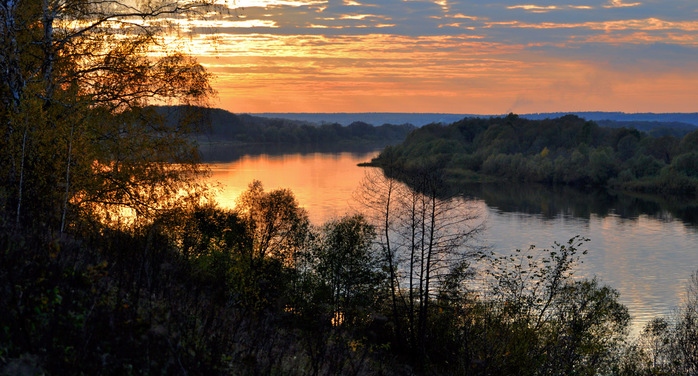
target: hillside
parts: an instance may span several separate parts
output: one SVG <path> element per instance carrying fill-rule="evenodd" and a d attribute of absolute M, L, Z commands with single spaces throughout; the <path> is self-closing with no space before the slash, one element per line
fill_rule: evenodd
<path fill-rule="evenodd" d="M 234 142 L 246 144 L 278 144 L 305 145 L 310 144 L 325 145 L 330 144 L 361 145 L 372 144 L 378 146 L 384 146 L 402 141 L 415 127 L 409 124 L 384 124 L 376 126 L 363 122 L 355 121 L 347 125 L 342 125 L 338 123 L 329 123 L 317 124 L 307 121 L 255 116 L 244 114 L 237 115 L 221 109 L 208 109 L 207 114 L 207 122 L 211 124 L 199 136 L 202 141 L 217 142 Z"/>

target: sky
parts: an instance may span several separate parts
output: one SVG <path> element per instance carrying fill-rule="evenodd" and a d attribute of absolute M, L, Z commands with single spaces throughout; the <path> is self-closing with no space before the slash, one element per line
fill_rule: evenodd
<path fill-rule="evenodd" d="M 212 105 L 237 113 L 284 112 L 381 112 L 490 114 L 583 111 L 662 112 L 698 112 L 698 0 L 519 0 L 515 1 L 433 0 L 238 0 L 219 5 L 224 12 L 211 12 L 203 18 L 186 22 L 187 48 L 214 76 L 213 84 L 218 94 Z"/>

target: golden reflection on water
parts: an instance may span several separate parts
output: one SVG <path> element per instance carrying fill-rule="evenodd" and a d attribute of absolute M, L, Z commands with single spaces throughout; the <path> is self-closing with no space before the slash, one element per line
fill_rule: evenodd
<path fill-rule="evenodd" d="M 308 211 L 311 221 L 318 225 L 334 217 L 340 217 L 351 211 L 351 197 L 364 175 L 364 168 L 357 168 L 358 163 L 369 161 L 378 152 L 364 153 L 352 153 L 346 152 L 337 154 L 317 153 L 274 156 L 267 155 L 247 156 L 232 162 L 210 164 L 211 174 L 209 181 L 214 184 L 220 184 L 220 189 L 216 197 L 221 207 L 234 208 L 237 197 L 248 188 L 249 183 L 255 180 L 262 181 L 265 191 L 281 188 L 291 189 L 300 205 Z"/>
<path fill-rule="evenodd" d="M 483 200 L 477 200 L 475 204 L 481 206 L 486 216 L 486 231 L 481 235 L 483 244 L 492 246 L 495 251 L 508 254 L 516 248 L 525 249 L 533 243 L 539 248 L 548 248 L 555 241 L 563 243 L 577 234 L 592 239 L 586 246 L 590 252 L 583 259 L 583 264 L 579 265 L 577 277 L 591 278 L 595 276 L 621 293 L 620 301 L 628 307 L 633 319 L 632 332 L 637 334 L 645 323 L 654 317 L 671 314 L 674 308 L 681 303 L 690 274 L 698 267 L 698 253 L 694 250 L 698 241 L 698 230 L 670 217 L 641 215 L 633 218 L 622 218 L 616 214 L 604 215 L 592 214 L 586 218 L 560 214 L 552 218 L 545 218 L 537 214 L 503 211 L 487 206 Z M 352 211 L 352 195 L 364 177 L 365 169 L 355 165 L 369 160 L 378 153 L 347 153 L 332 154 L 324 153 L 246 156 L 233 162 L 209 164 L 211 170 L 210 183 L 221 183 L 217 199 L 222 206 L 232 208 L 238 195 L 247 189 L 248 184 L 256 179 L 261 181 L 267 191 L 278 188 L 290 188 L 301 206 L 306 208 L 313 223 L 319 225 L 334 217 L 338 217 Z"/>

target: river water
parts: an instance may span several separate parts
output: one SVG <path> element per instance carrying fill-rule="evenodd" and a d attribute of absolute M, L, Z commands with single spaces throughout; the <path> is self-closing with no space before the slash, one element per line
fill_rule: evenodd
<path fill-rule="evenodd" d="M 633 331 L 637 332 L 649 319 L 658 316 L 669 316 L 684 296 L 691 273 L 698 268 L 698 202 L 649 196 L 631 196 L 605 191 L 584 192 L 569 188 L 552 188 L 540 186 L 516 186 L 499 184 L 464 186 L 461 193 L 483 209 L 486 228 L 479 241 L 497 252 L 507 254 L 516 249 L 525 249 L 534 244 L 539 248 L 549 248 L 555 241 L 563 243 L 577 234 L 591 239 L 586 245 L 589 250 L 578 270 L 577 275 L 596 278 L 620 291 L 622 303 L 628 307 L 633 319 Z M 371 159 L 378 152 L 362 150 L 350 152 L 317 152 L 302 150 L 239 152 L 219 152 L 204 156 L 211 170 L 210 182 L 218 186 L 217 200 L 223 207 L 233 207 L 237 196 L 254 180 L 261 180 L 266 190 L 290 187 L 302 207 L 306 208 L 313 223 L 318 224 L 350 212 L 355 208 L 352 197 L 367 170 L 356 165 Z"/>

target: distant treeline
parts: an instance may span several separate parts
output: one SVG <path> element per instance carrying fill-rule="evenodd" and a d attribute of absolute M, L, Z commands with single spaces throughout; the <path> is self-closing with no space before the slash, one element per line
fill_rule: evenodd
<path fill-rule="evenodd" d="M 317 144 L 340 143 L 350 144 L 355 143 L 374 143 L 382 146 L 401 141 L 416 127 L 410 124 L 403 124 L 399 125 L 387 124 L 376 126 L 362 122 L 354 122 L 346 126 L 336 123 L 327 123 L 317 124 L 305 121 L 261 117 L 244 114 L 237 115 L 220 109 L 209 109 L 206 121 L 211 126 L 204 129 L 202 136 L 208 137 L 212 141 L 228 141 L 249 144 L 269 143 L 278 144 Z"/>
<path fill-rule="evenodd" d="M 646 133 L 651 136 L 658 137 L 669 135 L 680 138 L 698 129 L 695 125 L 683 122 L 669 121 L 627 121 L 605 120 L 599 120 L 595 122 L 601 127 L 614 128 L 632 128 Z"/>
<path fill-rule="evenodd" d="M 637 191 L 694 194 L 698 192 L 698 130 L 681 137 L 666 134 L 656 137 L 649 133 L 626 127 L 614 128 L 602 127 L 571 114 L 556 119 L 530 120 L 511 114 L 505 117 L 469 118 L 445 126 L 434 124 L 422 127 L 410 134 L 402 144 L 386 148 L 372 163 L 397 174 L 421 171 L 439 172 L 447 181 L 484 181 L 501 180 L 584 186 L 606 186 Z"/>
<path fill-rule="evenodd" d="M 394 124 L 408 123 L 420 126 L 432 123 L 443 123 L 448 124 L 469 117 L 491 117 L 506 116 L 506 114 L 470 114 L 438 113 L 392 113 L 371 112 L 369 113 L 254 113 L 253 115 L 271 118 L 281 118 L 318 123 L 327 122 L 347 125 L 355 121 L 361 121 L 375 125 L 387 123 Z M 669 123 L 679 123 L 693 127 L 698 126 L 698 113 L 635 113 L 613 112 L 555 112 L 553 113 L 540 113 L 518 114 L 522 117 L 533 120 L 542 120 L 548 118 L 556 118 L 569 114 L 573 114 L 586 119 L 599 122 L 608 120 L 620 122 Z"/>

